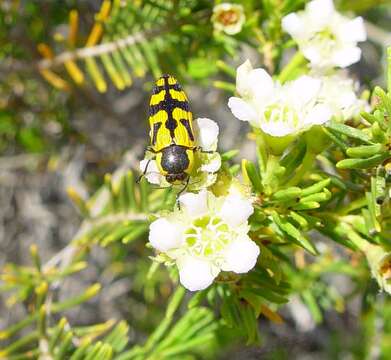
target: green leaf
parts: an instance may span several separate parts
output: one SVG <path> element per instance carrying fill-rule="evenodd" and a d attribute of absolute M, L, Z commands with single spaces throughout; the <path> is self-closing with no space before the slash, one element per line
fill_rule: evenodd
<path fill-rule="evenodd" d="M 296 212 L 290 210 L 289 215 L 299 226 L 305 230 L 308 230 L 309 224 L 305 217 L 302 216 Z"/>
<path fill-rule="evenodd" d="M 40 335 L 37 331 L 33 331 L 28 334 L 14 341 L 8 346 L 0 350 L 0 358 L 9 359 L 13 358 L 10 355 L 25 349 L 27 345 L 31 346 L 31 344 L 36 342 L 40 337 Z"/>
<path fill-rule="evenodd" d="M 65 356 L 70 350 L 72 346 L 73 331 L 69 331 L 67 332 L 66 332 L 62 340 L 59 348 L 57 349 L 56 354 L 54 358 L 54 360 L 61 360 L 67 357 Z"/>
<path fill-rule="evenodd" d="M 303 189 L 302 188 L 301 196 L 307 196 L 312 194 L 317 193 L 321 191 L 328 186 L 331 182 L 331 178 L 327 178 L 327 179 L 322 180 L 310 186 Z"/>
<path fill-rule="evenodd" d="M 370 231 L 371 233 L 376 232 L 378 232 L 377 233 L 381 231 L 381 227 L 377 218 L 380 214 L 380 210 L 379 205 L 377 205 L 375 196 L 374 196 L 373 192 L 366 192 L 366 196 L 369 214 L 371 219 L 371 223 L 373 227 Z"/>
<path fill-rule="evenodd" d="M 346 152 L 346 150 L 348 147 L 348 146 L 346 142 L 342 137 L 341 134 L 338 133 L 331 130 L 331 131 L 326 128 L 323 129 L 323 130 L 326 135 L 343 151 Z"/>
<path fill-rule="evenodd" d="M 140 223 L 138 226 L 134 225 L 132 230 L 125 236 L 122 239 L 122 243 L 127 244 L 135 240 L 143 234 L 148 230 L 149 224 L 145 223 Z"/>
<path fill-rule="evenodd" d="M 208 292 L 208 290 L 201 290 L 194 294 L 192 298 L 189 300 L 188 304 L 188 308 L 191 309 L 195 307 L 200 305 L 201 303 L 205 298 Z"/>
<path fill-rule="evenodd" d="M 377 144 L 373 145 L 367 145 L 349 148 L 346 151 L 347 155 L 354 158 L 364 158 L 372 156 L 377 154 L 386 150 L 384 146 L 381 144 Z"/>
<path fill-rule="evenodd" d="M 381 102 L 387 112 L 387 113 L 390 117 L 391 113 L 391 100 L 389 96 L 384 92 L 384 90 L 377 86 L 376 86 L 374 90 L 375 95 L 377 95 L 381 100 Z"/>
<path fill-rule="evenodd" d="M 370 123 L 372 124 L 376 122 L 377 121 L 375 116 L 369 113 L 365 112 L 361 112 L 361 114 L 360 115 L 366 120 Z"/>
<path fill-rule="evenodd" d="M 262 183 L 262 181 L 258 170 L 255 165 L 251 162 L 246 160 L 245 165 L 247 175 L 251 182 L 255 191 L 258 193 L 261 193 L 263 188 Z"/>
<path fill-rule="evenodd" d="M 377 204 L 382 205 L 387 195 L 386 175 L 384 169 L 385 168 L 379 167 L 376 176 L 371 178 L 371 190 L 374 195 L 375 201 Z"/>
<path fill-rule="evenodd" d="M 375 122 L 372 126 L 371 128 L 371 132 L 374 140 L 375 141 L 379 143 L 386 144 L 388 140 L 388 139 L 385 132 L 379 123 L 380 122 Z M 383 116 L 382 114 L 381 116 Z"/>
<path fill-rule="evenodd" d="M 258 327 L 258 323 L 253 308 L 246 302 L 244 303 L 240 303 L 239 309 L 242 321 L 245 329 L 247 333 L 247 344 L 253 344 L 258 342 L 259 338 Z"/>
<path fill-rule="evenodd" d="M 128 324 L 124 321 L 120 321 L 110 333 L 104 337 L 102 341 L 105 343 L 109 344 L 113 350 L 117 353 L 121 352 L 126 346 L 128 342 L 128 334 L 129 328 Z"/>
<path fill-rule="evenodd" d="M 272 195 L 272 199 L 275 200 L 283 201 L 287 201 L 300 197 L 302 190 L 298 187 L 288 187 L 290 188 L 283 189 L 278 191 Z"/>
<path fill-rule="evenodd" d="M 331 122 L 326 125 L 329 129 L 336 131 L 336 132 L 347 136 L 353 138 L 360 140 L 366 143 L 371 143 L 371 141 L 367 134 L 366 134 L 362 131 L 357 129 L 340 123 L 335 122 Z"/>
<path fill-rule="evenodd" d="M 391 157 L 391 153 L 387 152 L 384 153 L 375 155 L 365 159 L 345 159 L 340 161 L 336 164 L 337 168 L 342 169 L 365 169 L 369 168 L 374 167 L 380 164 L 385 160 L 390 157 Z"/>
<path fill-rule="evenodd" d="M 249 293 L 255 294 L 273 303 L 280 304 L 288 303 L 289 299 L 279 295 L 273 292 L 263 288 L 251 287 L 247 287 L 240 292 L 245 296 L 247 292 L 251 292 Z"/>
<path fill-rule="evenodd" d="M 217 81 L 213 81 L 213 85 L 215 88 L 227 91 L 229 93 L 235 94 L 236 88 L 234 84 L 227 82 L 223 81 L 219 81 L 215 80 Z"/>
<path fill-rule="evenodd" d="M 225 322 L 228 327 L 231 328 L 234 326 L 235 322 L 235 318 L 234 314 L 235 312 L 233 308 L 234 306 L 232 302 L 229 298 L 225 297 L 221 306 L 220 311 L 221 315 Z"/>
<path fill-rule="evenodd" d="M 308 290 L 304 290 L 301 295 L 309 310 L 313 318 L 316 323 L 320 323 L 321 322 L 323 318 L 322 313 L 313 294 Z"/>
<path fill-rule="evenodd" d="M 304 210 L 308 210 L 315 209 L 320 207 L 320 205 L 318 202 L 314 201 L 309 201 L 311 202 L 300 202 L 299 204 L 295 205 L 292 208 L 295 210 L 299 210 L 297 211 Z"/>
<path fill-rule="evenodd" d="M 230 76 L 231 78 L 235 79 L 236 77 L 236 69 L 229 65 L 225 62 L 219 59 L 216 63 L 216 66 L 226 74 Z"/>
<path fill-rule="evenodd" d="M 221 157 L 222 161 L 228 161 L 235 157 L 239 152 L 239 150 L 233 149 L 235 150 L 231 150 L 226 152 L 222 154 L 221 153 Z"/>
<path fill-rule="evenodd" d="M 272 216 L 273 220 L 281 230 L 283 230 L 294 242 L 302 247 L 311 253 L 311 254 L 316 255 L 317 251 L 315 247 L 310 240 L 303 235 L 295 226 L 285 219 L 280 217 L 277 212 L 273 211 Z"/>
<path fill-rule="evenodd" d="M 186 342 L 181 343 L 171 347 L 168 349 L 162 352 L 158 358 L 163 358 L 167 359 L 182 354 L 187 354 L 191 351 L 198 347 L 202 347 L 209 343 L 209 342 L 214 340 L 215 336 L 213 333 L 209 333 L 202 335 L 198 336 Z"/>
<path fill-rule="evenodd" d="M 331 194 L 329 191 L 325 191 L 323 192 L 315 193 L 307 196 L 300 199 L 300 202 L 301 204 L 313 202 L 321 202 L 329 200 L 331 198 Z"/>

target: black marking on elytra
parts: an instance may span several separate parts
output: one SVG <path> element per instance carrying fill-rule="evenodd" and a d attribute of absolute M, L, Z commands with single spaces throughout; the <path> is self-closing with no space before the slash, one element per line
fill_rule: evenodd
<path fill-rule="evenodd" d="M 190 112 L 188 101 L 181 101 L 172 98 L 169 90 L 174 89 L 177 91 L 183 91 L 179 83 L 169 84 L 168 81 L 169 75 L 164 75 L 160 78 L 164 78 L 164 86 L 155 86 L 152 92 L 156 96 L 160 91 L 165 90 L 165 95 L 164 99 L 155 105 L 151 105 L 149 110 L 150 116 L 153 116 L 162 110 L 167 112 L 167 119 L 165 122 L 165 126 L 170 132 L 170 136 L 174 141 L 175 135 L 175 130 L 178 125 L 177 121 L 173 117 L 173 112 L 175 108 L 179 108 L 186 112 Z M 186 130 L 190 133 L 192 131 Z M 192 140 L 195 138 L 192 136 Z"/>
<path fill-rule="evenodd" d="M 154 123 L 153 130 L 152 142 L 152 146 L 154 146 L 156 143 L 157 139 L 158 131 L 162 124 L 161 122 L 156 122 L 158 123 Z"/>
<path fill-rule="evenodd" d="M 152 91 L 153 96 L 154 95 L 157 94 L 162 90 L 166 89 L 166 85 L 161 86 L 155 85 Z M 182 88 L 180 84 L 178 83 L 174 83 L 176 84 L 168 84 L 169 88 L 169 89 L 173 89 L 177 91 L 182 91 Z"/>
<path fill-rule="evenodd" d="M 167 147 L 162 150 L 161 167 L 170 175 L 179 174 L 183 174 L 189 165 L 189 159 L 186 150 L 188 149 L 185 147 L 173 144 Z"/>
<path fill-rule="evenodd" d="M 189 105 L 187 101 L 180 101 L 171 98 L 167 99 L 167 94 L 165 98 L 159 103 L 155 105 L 150 105 L 150 108 L 149 113 L 151 117 L 161 110 L 164 110 L 168 112 L 169 112 L 170 110 L 172 115 L 172 111 L 176 108 L 179 108 L 185 111 L 189 111 Z"/>
<path fill-rule="evenodd" d="M 180 119 L 180 121 L 182 124 L 186 129 L 189 137 L 191 141 L 194 141 L 194 135 L 191 128 L 190 123 L 191 122 L 187 119 Z"/>
<path fill-rule="evenodd" d="M 168 119 L 165 123 L 165 127 L 169 130 L 171 138 L 174 139 L 175 135 L 175 129 L 176 129 L 178 124 L 177 123 L 173 118 L 173 117 L 169 115 L 168 118 Z"/>

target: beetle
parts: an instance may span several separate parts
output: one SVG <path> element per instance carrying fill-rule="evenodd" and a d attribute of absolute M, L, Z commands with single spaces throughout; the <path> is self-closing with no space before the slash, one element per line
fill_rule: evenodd
<path fill-rule="evenodd" d="M 164 75 L 157 79 L 153 89 L 150 101 L 149 115 L 150 133 L 150 146 L 146 149 L 155 154 L 155 158 L 159 171 L 166 179 L 171 184 L 180 184 L 186 182 L 186 186 L 189 182 L 190 174 L 194 167 L 194 152 L 198 149 L 195 145 L 195 139 L 192 120 L 192 114 L 189 107 L 187 96 L 178 82 L 172 75 Z M 149 160 L 142 176 L 146 173 L 150 160 Z"/>

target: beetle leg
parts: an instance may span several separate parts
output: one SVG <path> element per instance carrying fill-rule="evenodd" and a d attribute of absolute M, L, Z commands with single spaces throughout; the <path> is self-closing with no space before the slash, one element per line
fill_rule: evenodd
<path fill-rule="evenodd" d="M 178 192 L 176 196 L 176 200 L 178 207 L 179 211 L 180 210 L 180 206 L 179 199 L 180 195 L 185 191 L 189 184 L 190 177 L 190 175 L 187 179 L 185 186 Z"/>
<path fill-rule="evenodd" d="M 149 159 L 142 174 L 137 178 L 136 183 L 138 184 L 145 175 L 147 172 L 148 167 L 152 159 Z"/>
<path fill-rule="evenodd" d="M 146 149 L 146 151 L 148 151 L 155 154 L 159 152 L 160 151 L 156 151 L 151 147 L 153 146 L 148 146 Z"/>
<path fill-rule="evenodd" d="M 194 151 L 200 151 L 202 153 L 212 154 L 216 152 L 217 151 L 208 151 L 202 150 L 202 149 L 199 145 L 198 147 L 194 147 L 193 150 Z"/>

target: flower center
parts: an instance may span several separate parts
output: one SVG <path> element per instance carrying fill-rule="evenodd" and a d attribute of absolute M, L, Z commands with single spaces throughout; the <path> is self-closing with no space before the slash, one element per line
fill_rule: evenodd
<path fill-rule="evenodd" d="M 312 38 L 308 41 L 308 45 L 313 44 L 315 44 L 316 48 L 323 56 L 327 55 L 335 49 L 337 41 L 337 39 L 335 35 L 330 28 L 326 28 L 314 34 Z"/>
<path fill-rule="evenodd" d="M 229 226 L 218 217 L 212 216 L 204 216 L 194 220 L 190 226 L 185 232 L 185 238 L 187 249 L 192 255 L 204 257 L 211 259 L 218 259 L 222 250 L 223 250 L 230 241 Z"/>
<path fill-rule="evenodd" d="M 233 10 L 227 10 L 229 11 L 224 11 L 219 14 L 218 18 L 218 22 L 219 22 L 225 26 L 228 26 L 236 23 L 237 22 L 239 17 L 237 12 Z"/>
<path fill-rule="evenodd" d="M 316 34 L 315 37 L 315 38 L 332 41 L 336 41 L 336 37 L 334 33 L 333 33 L 331 29 L 327 28 L 324 29 Z"/>
<path fill-rule="evenodd" d="M 391 257 L 390 259 L 386 259 L 388 260 L 381 266 L 380 271 L 380 272 L 382 276 L 386 281 L 390 281 L 391 279 Z"/>
<path fill-rule="evenodd" d="M 295 110 L 285 104 L 273 104 L 266 107 L 264 114 L 265 119 L 267 122 L 280 123 L 278 122 L 286 123 L 294 125 L 297 125 L 298 121 L 298 116 Z"/>

